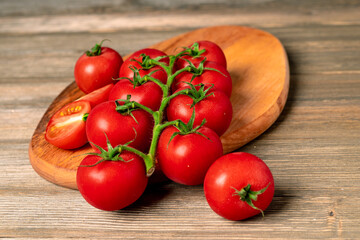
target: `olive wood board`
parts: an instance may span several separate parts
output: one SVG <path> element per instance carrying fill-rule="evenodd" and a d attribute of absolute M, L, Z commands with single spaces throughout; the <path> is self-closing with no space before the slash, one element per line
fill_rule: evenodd
<path fill-rule="evenodd" d="M 227 68 L 232 78 L 233 84 L 231 99 L 233 107 L 233 117 L 230 127 L 221 138 L 225 154 L 238 149 L 261 134 L 273 124 L 283 109 L 287 98 L 289 86 L 289 69 L 287 55 L 280 41 L 271 34 L 261 30 L 242 26 L 216 26 L 199 29 L 174 37 L 149 47 L 161 50 L 168 54 L 174 54 L 180 47 L 187 46 L 196 41 L 207 40 L 217 43 L 224 51 L 227 61 Z M 29 159 L 34 169 L 40 176 L 53 183 L 69 188 L 76 189 L 76 171 L 85 154 L 92 151 L 89 144 L 74 150 L 66 150 L 60 149 L 48 143 L 44 138 L 46 126 L 52 115 L 64 105 L 84 95 L 78 88 L 74 81 L 60 93 L 51 104 L 43 116 L 35 130 L 29 146 Z"/>

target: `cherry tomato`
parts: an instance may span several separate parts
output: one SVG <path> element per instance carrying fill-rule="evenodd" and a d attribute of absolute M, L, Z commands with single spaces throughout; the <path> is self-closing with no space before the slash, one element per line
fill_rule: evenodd
<path fill-rule="evenodd" d="M 107 101 L 96 106 L 90 113 L 87 119 L 86 124 L 87 137 L 90 143 L 95 144 L 107 150 L 107 144 L 106 135 L 113 146 L 124 144 L 132 141 L 129 146 L 131 146 L 145 152 L 149 149 L 152 133 L 153 125 L 154 125 L 152 116 L 143 110 L 139 109 L 132 111 L 131 114 L 122 114 L 116 111 L 116 105 L 114 101 Z"/>
<path fill-rule="evenodd" d="M 271 202 L 274 194 L 274 182 L 272 174 L 270 170 L 264 162 L 259 158 L 251 154 L 242 152 L 237 152 L 225 155 L 218 159 L 212 164 L 207 173 L 204 182 L 204 188 L 205 196 L 211 208 L 219 215 L 230 220 L 240 220 L 248 218 L 258 214 L 265 210 Z M 254 207 L 250 206 L 252 203 Z"/>
<path fill-rule="evenodd" d="M 145 83 L 141 85 L 133 86 L 135 85 L 126 79 L 122 79 L 116 84 L 110 93 L 109 100 L 127 99 L 127 95 L 131 95 L 131 101 L 135 101 L 139 103 L 148 107 L 154 111 L 157 111 L 160 107 L 163 94 L 161 87 L 155 83 L 150 81 Z"/>
<path fill-rule="evenodd" d="M 91 104 L 91 108 L 93 108 L 97 105 L 108 100 L 109 94 L 114 85 L 115 84 L 109 84 L 105 86 L 90 93 L 85 95 L 77 100 L 75 101 L 79 101 L 82 100 L 87 101 Z"/>
<path fill-rule="evenodd" d="M 148 69 L 144 69 L 137 61 L 142 62 L 142 58 L 141 54 L 145 54 L 151 58 L 153 59 L 157 57 L 164 56 L 166 56 L 166 54 L 160 50 L 148 48 L 144 48 L 146 49 L 142 49 L 135 52 L 126 59 L 120 69 L 119 76 L 120 77 L 124 77 L 132 79 L 134 75 L 134 73 L 131 69 L 130 67 L 135 67 L 138 69 L 142 69 L 138 71 L 141 77 L 142 77 L 149 74 L 154 71 L 156 71 L 150 76 L 157 79 L 166 84 L 167 80 L 167 75 L 165 71 L 160 67 L 158 66 L 154 66 Z M 160 60 L 160 62 L 162 62 L 166 64 L 169 64 L 169 60 L 167 57 Z"/>
<path fill-rule="evenodd" d="M 74 72 L 75 80 L 79 88 L 86 94 L 100 88 L 113 82 L 113 79 L 119 78 L 118 77 L 119 70 L 123 62 L 123 60 L 119 53 L 112 49 L 107 47 L 101 47 L 101 51 L 99 55 L 89 56 L 85 53 L 76 61 Z"/>
<path fill-rule="evenodd" d="M 195 56 L 187 55 L 183 56 L 176 61 L 176 68 L 179 69 L 183 68 L 189 65 L 189 63 L 185 60 L 188 60 L 193 63 L 196 64 L 200 63 L 200 62 L 206 58 L 206 62 L 207 61 L 215 62 L 221 65 L 222 65 L 226 70 L 227 66 L 226 58 L 222 50 L 216 43 L 209 41 L 198 41 L 198 49 L 194 49 L 194 46 L 193 48 Z M 199 55 L 199 51 L 201 51 L 204 50 L 204 52 L 200 54 Z M 195 45 L 193 45 L 193 44 L 188 47 L 190 48 Z"/>
<path fill-rule="evenodd" d="M 207 86 L 214 86 L 214 90 L 215 89 L 222 91 L 229 97 L 231 96 L 232 86 L 232 80 L 230 75 L 226 69 L 222 66 L 214 62 L 204 62 L 204 68 L 210 68 L 215 69 L 218 71 L 204 69 L 201 75 L 196 76 L 192 81 L 193 73 L 189 72 L 184 72 L 178 75 L 172 85 L 172 90 L 175 91 L 180 88 L 186 87 L 189 85 L 185 82 L 190 82 L 194 85 L 197 85 L 201 83 L 205 84 Z M 200 65 L 194 65 L 197 67 Z"/>
<path fill-rule="evenodd" d="M 164 129 L 159 138 L 157 153 L 157 157 L 159 162 L 160 168 L 167 177 L 177 183 L 188 185 L 195 185 L 202 184 L 206 173 L 211 164 L 222 155 L 223 151 L 222 144 L 217 134 L 209 128 L 205 127 L 202 127 L 197 131 L 201 134 L 193 133 L 185 135 L 176 135 L 172 140 L 171 138 L 173 134 L 180 131 L 175 127 L 171 126 Z"/>
<path fill-rule="evenodd" d="M 120 156 L 121 156 L 123 160 L 115 161 L 105 161 L 98 163 L 102 158 L 98 156 L 94 156 L 90 155 L 85 157 L 78 168 L 76 178 L 78 189 L 86 201 L 93 206 L 100 209 L 110 211 L 119 210 L 135 202 L 143 193 L 147 185 L 148 179 L 145 173 L 145 168 L 143 160 L 135 154 L 128 152 L 122 152 Z M 92 166 L 97 163 L 99 164 Z"/>
<path fill-rule="evenodd" d="M 74 149 L 82 146 L 87 143 L 87 136 L 86 136 L 84 115 L 90 112 L 91 108 L 89 101 L 79 101 L 68 104 L 55 113 L 50 120 L 47 126 L 45 135 L 45 139 L 50 143 L 60 148 L 65 149 Z"/>
<path fill-rule="evenodd" d="M 206 119 L 206 122 L 204 126 L 211 128 L 213 130 L 220 136 L 227 130 L 230 125 L 232 117 L 232 105 L 229 99 L 226 94 L 221 91 L 217 90 L 212 91 L 211 90 L 205 95 L 209 95 L 203 99 L 195 104 L 195 117 L 194 126 L 198 126 L 202 123 L 203 119 Z M 190 96 L 184 95 L 178 95 L 170 101 L 169 105 L 167 109 L 167 117 L 169 121 L 179 119 L 185 123 L 188 123 L 192 115 L 193 111 L 192 105 L 194 101 Z M 179 91 L 187 88 L 183 88 L 176 90 Z"/>

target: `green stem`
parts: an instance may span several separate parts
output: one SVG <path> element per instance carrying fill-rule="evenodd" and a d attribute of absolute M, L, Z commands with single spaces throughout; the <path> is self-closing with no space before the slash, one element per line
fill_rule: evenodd
<path fill-rule="evenodd" d="M 133 108 L 137 107 L 144 110 L 145 111 L 152 115 L 154 114 L 154 111 L 147 107 L 135 101 L 131 101 L 124 104 L 125 105 L 120 105 L 116 107 L 116 111 L 120 111 L 125 110 L 129 108 L 129 105 Z M 117 101 L 119 101 L 118 99 Z M 126 101 L 125 99 L 124 101 Z"/>
<path fill-rule="evenodd" d="M 154 127 L 153 132 L 153 136 L 149 151 L 148 156 L 155 161 L 156 152 L 158 141 L 159 138 L 161 133 L 166 127 L 173 126 L 175 125 L 176 126 L 180 124 L 180 121 L 178 120 L 173 120 L 175 121 L 166 122 L 162 124 L 158 124 Z"/>
<path fill-rule="evenodd" d="M 151 81 L 157 84 L 163 89 L 163 87 L 166 85 L 157 79 L 153 77 L 146 75 L 144 77 L 145 82 L 146 81 Z"/>
<path fill-rule="evenodd" d="M 151 176 L 152 174 L 155 170 L 155 165 L 153 159 L 149 157 L 149 156 L 138 150 L 134 148 L 127 146 L 123 145 L 122 147 L 121 145 L 121 150 L 123 150 L 131 152 L 143 158 L 146 168 L 146 172 L 147 176 Z"/>
<path fill-rule="evenodd" d="M 168 67 L 165 63 L 158 61 L 157 61 L 153 59 L 151 59 L 150 62 L 150 64 L 159 66 L 164 69 L 164 70 L 167 74 L 169 77 L 172 73 L 172 66 L 171 68 L 170 63 Z"/>
<path fill-rule="evenodd" d="M 189 90 L 190 89 L 183 89 L 185 90 L 180 90 L 180 91 L 173 94 L 165 98 L 163 98 L 161 105 L 159 109 L 159 111 L 163 112 L 170 101 L 177 96 L 184 94 L 188 94 Z"/>
<path fill-rule="evenodd" d="M 154 120 L 154 125 L 150 147 L 149 151 L 147 155 L 136 149 L 126 146 L 122 146 L 122 149 L 132 152 L 138 155 L 143 158 L 145 163 L 146 167 L 147 176 L 151 176 L 155 169 L 155 165 L 156 151 L 158 143 L 159 138 L 162 131 L 167 127 L 172 126 L 176 126 L 178 127 L 184 123 L 178 120 L 162 123 L 163 119 L 163 115 L 166 108 L 170 100 L 177 96 L 181 94 L 187 94 L 189 90 L 188 89 L 182 90 L 169 96 L 171 86 L 176 76 L 183 72 L 192 70 L 190 66 L 179 70 L 173 74 L 172 73 L 175 62 L 178 56 L 169 56 L 170 59 L 168 67 L 165 63 L 151 59 L 149 64 L 160 66 L 167 74 L 167 85 L 158 80 L 150 76 L 146 76 L 145 80 L 153 81 L 160 86 L 163 92 L 163 96 L 160 107 L 158 111 L 153 111 L 149 108 L 141 104 L 129 100 L 123 105 L 117 106 L 117 110 L 121 110 L 125 108 L 124 105 L 129 104 L 133 107 L 137 107 L 144 110 L 152 115 Z"/>
<path fill-rule="evenodd" d="M 168 78 L 167 84 L 170 88 L 172 84 L 175 78 L 175 77 L 184 72 L 190 72 L 192 68 L 189 66 L 184 68 L 183 68 L 177 71 Z"/>

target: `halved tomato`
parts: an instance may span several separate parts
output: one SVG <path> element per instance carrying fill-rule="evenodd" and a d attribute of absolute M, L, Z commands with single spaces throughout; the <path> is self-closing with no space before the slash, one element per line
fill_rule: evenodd
<path fill-rule="evenodd" d="M 108 100 L 109 94 L 112 89 L 114 85 L 114 84 L 111 83 L 103 87 L 83 96 L 76 100 L 77 101 L 83 100 L 86 101 L 90 102 L 91 108 L 93 108 L 97 105 Z"/>
<path fill-rule="evenodd" d="M 46 129 L 45 138 L 48 142 L 60 148 L 65 149 L 72 149 L 80 147 L 87 143 L 85 117 L 87 113 L 90 113 L 91 105 L 89 101 L 82 100 L 74 102 L 68 104 L 55 113 L 49 122 Z"/>

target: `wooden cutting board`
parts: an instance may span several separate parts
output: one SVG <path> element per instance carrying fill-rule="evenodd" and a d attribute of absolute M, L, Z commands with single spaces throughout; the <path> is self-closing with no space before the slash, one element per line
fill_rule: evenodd
<path fill-rule="evenodd" d="M 168 54 L 174 54 L 174 50 L 178 47 L 187 46 L 196 41 L 203 40 L 209 40 L 218 44 L 223 50 L 226 56 L 229 71 L 233 81 L 233 89 L 231 99 L 234 112 L 232 122 L 228 130 L 221 138 L 226 153 L 236 150 L 261 134 L 273 124 L 283 109 L 287 98 L 289 86 L 289 67 L 286 53 L 280 41 L 269 33 L 253 28 L 238 26 L 217 26 L 192 31 L 161 42 L 150 47 L 159 49 Z M 53 101 L 40 121 L 32 137 L 29 148 L 29 156 L 32 166 L 39 175 L 51 182 L 69 188 L 76 189 L 76 171 L 79 164 L 84 157 L 80 155 L 93 151 L 89 144 L 77 150 L 62 150 L 48 143 L 44 137 L 46 126 L 52 115 L 59 109 L 66 104 L 73 101 L 83 95 L 74 82 L 61 92 L 59 96 Z"/>

